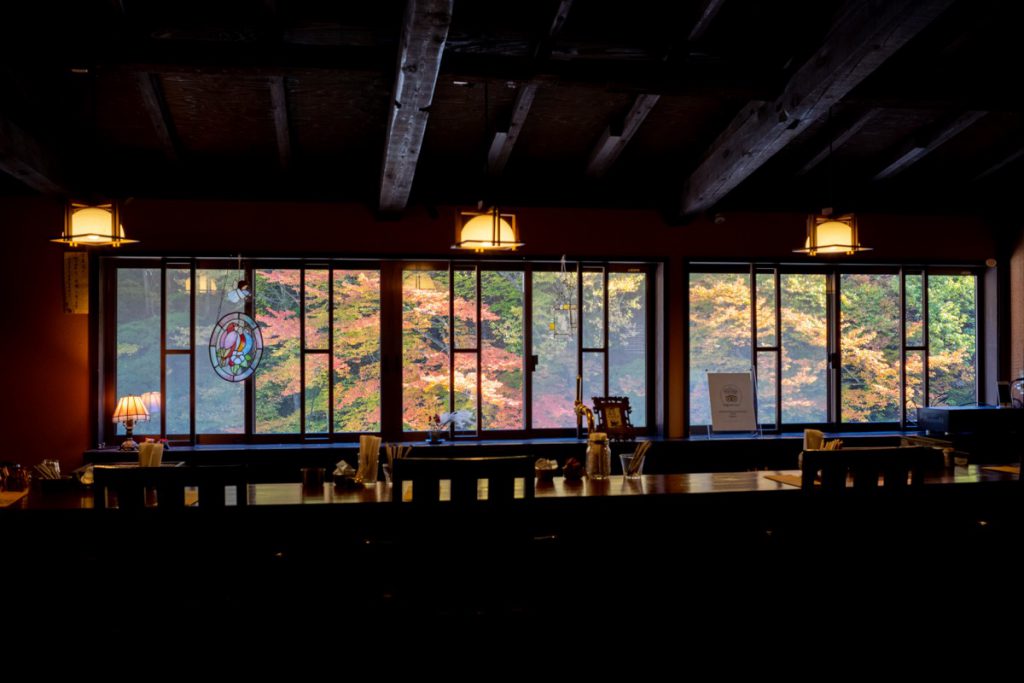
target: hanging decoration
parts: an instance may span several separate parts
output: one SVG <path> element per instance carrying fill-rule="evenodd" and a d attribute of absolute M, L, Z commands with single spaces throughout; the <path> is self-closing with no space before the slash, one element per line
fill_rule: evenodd
<path fill-rule="evenodd" d="M 242 312 L 232 312 L 225 315 L 219 319 L 212 331 L 209 345 L 210 359 L 214 370 L 222 379 L 232 382 L 241 382 L 254 373 L 262 357 L 263 339 L 258 324 L 250 317 Z"/>
<path fill-rule="evenodd" d="M 236 288 L 227 293 L 227 299 L 233 303 L 244 303 L 252 294 L 249 282 L 244 277 L 241 264 L 241 253 L 238 256 L 238 279 Z"/>
<path fill-rule="evenodd" d="M 576 273 L 567 273 L 566 258 L 563 254 L 561 261 L 561 266 L 559 275 L 555 283 L 555 298 L 552 322 L 548 325 L 554 336 L 573 336 L 577 328 L 577 319 L 578 307 L 576 302 L 577 294 Z"/>

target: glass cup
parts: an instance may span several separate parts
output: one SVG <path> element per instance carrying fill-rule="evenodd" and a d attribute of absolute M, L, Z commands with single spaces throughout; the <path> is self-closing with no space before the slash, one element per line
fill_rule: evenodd
<path fill-rule="evenodd" d="M 641 478 L 646 455 L 641 455 L 637 462 L 633 463 L 634 453 L 623 453 L 619 455 L 622 469 L 623 476 L 627 479 L 637 479 Z"/>

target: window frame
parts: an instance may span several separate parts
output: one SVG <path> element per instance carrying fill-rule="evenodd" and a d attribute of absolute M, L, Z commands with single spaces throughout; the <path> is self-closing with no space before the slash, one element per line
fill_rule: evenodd
<path fill-rule="evenodd" d="M 853 263 L 803 263 L 752 261 L 736 262 L 707 262 L 693 261 L 686 264 L 682 280 L 686 289 L 684 296 L 685 357 L 684 368 L 684 434 L 706 434 L 710 426 L 691 423 L 691 378 L 692 348 L 690 332 L 690 275 L 703 273 L 746 274 L 749 289 L 751 366 L 757 367 L 758 353 L 774 353 L 777 367 L 774 384 L 775 416 L 772 423 L 758 422 L 762 432 L 777 433 L 813 428 L 849 431 L 915 430 L 917 423 L 907 407 L 907 356 L 910 351 L 923 354 L 923 393 L 925 406 L 931 405 L 929 386 L 929 339 L 930 313 L 928 303 L 929 276 L 969 275 L 974 277 L 975 335 L 974 372 L 975 397 L 985 396 L 985 377 L 981 369 L 985 366 L 984 319 L 985 278 L 983 266 L 977 264 Z M 841 283 L 843 274 L 893 274 L 899 279 L 899 320 L 900 357 L 899 420 L 882 422 L 850 422 L 842 420 L 842 338 Z M 780 288 L 780 276 L 792 273 L 821 273 L 826 275 L 826 422 L 782 423 L 782 381 L 781 362 L 784 346 L 781 322 L 782 298 Z M 775 346 L 759 346 L 756 275 L 767 272 L 773 273 L 774 288 Z M 908 345 L 906 333 L 906 275 L 922 275 L 921 325 L 922 336 L 921 345 Z"/>
<path fill-rule="evenodd" d="M 409 269 L 471 270 L 476 274 L 477 306 L 477 364 L 482 363 L 481 273 L 488 271 L 519 271 L 523 273 L 523 429 L 483 430 L 478 419 L 475 430 L 457 434 L 459 440 L 479 440 L 578 436 L 575 428 L 540 428 L 532 426 L 533 373 L 530 360 L 533 353 L 532 324 L 532 273 L 559 269 L 559 262 L 542 260 L 351 258 L 155 256 L 102 256 L 99 269 L 100 311 L 97 362 L 98 394 L 100 398 L 97 440 L 116 443 L 118 426 L 109 421 L 117 398 L 117 284 L 119 271 L 126 268 L 151 268 L 160 270 L 160 395 L 163 403 L 167 396 L 167 358 L 176 355 L 189 357 L 189 433 L 166 434 L 166 410 L 161 411 L 158 430 L 171 444 L 186 445 L 343 443 L 356 441 L 361 432 L 335 432 L 334 279 L 339 270 L 377 270 L 380 275 L 380 381 L 381 411 L 379 432 L 386 440 L 413 441 L 426 437 L 426 431 L 402 431 L 402 276 Z M 234 435 L 197 432 L 196 378 L 205 358 L 206 342 L 196 337 L 196 287 L 189 287 L 189 348 L 167 348 L 167 280 L 169 270 L 188 270 L 191 283 L 197 282 L 197 272 L 206 269 L 235 270 L 241 265 L 242 276 L 252 284 L 254 296 L 246 302 L 245 311 L 252 316 L 255 305 L 256 270 L 289 269 L 299 270 L 299 340 L 300 348 L 299 433 L 256 433 L 255 375 L 244 380 L 243 432 Z M 603 354 L 605 396 L 608 388 L 608 277 L 613 272 L 643 272 L 645 277 L 644 297 L 646 406 L 644 412 L 644 435 L 656 433 L 655 415 L 661 398 L 656 391 L 656 371 L 661 361 L 656 354 L 655 328 L 660 316 L 655 286 L 660 266 L 659 262 L 618 262 L 603 260 L 584 260 L 574 264 L 577 269 L 599 268 L 603 274 L 604 305 Z M 326 269 L 328 274 L 328 322 L 327 351 L 306 349 L 306 271 Z M 328 432 L 306 433 L 306 353 L 328 354 Z M 583 327 L 581 318 L 577 327 L 577 370 L 581 372 Z M 455 326 L 449 323 L 449 359 L 464 351 L 453 349 Z M 449 316 L 453 313 L 453 277 L 449 277 Z M 481 372 L 477 373 L 477 407 L 481 407 Z M 582 295 L 582 279 L 577 278 L 577 297 Z M 449 388 L 449 410 L 455 396 Z M 449 360 L 449 378 L 455 365 Z"/>

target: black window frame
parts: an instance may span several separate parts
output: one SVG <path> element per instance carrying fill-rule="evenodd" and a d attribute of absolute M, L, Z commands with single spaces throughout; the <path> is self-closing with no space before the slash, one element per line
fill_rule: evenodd
<path fill-rule="evenodd" d="M 333 321 L 334 271 L 343 269 L 380 271 L 381 420 L 379 434 L 388 441 L 415 441 L 426 437 L 426 432 L 402 431 L 402 275 L 405 270 L 438 266 L 450 270 L 475 268 L 480 309 L 480 273 L 489 270 L 523 271 L 524 283 L 523 318 L 524 330 L 524 429 L 512 430 L 480 430 L 479 420 L 475 432 L 457 434 L 458 439 L 483 440 L 572 437 L 578 435 L 575 428 L 537 428 L 532 426 L 532 376 L 530 360 L 532 353 L 532 272 L 558 270 L 560 262 L 547 260 L 353 258 L 298 257 L 100 256 L 99 274 L 100 309 L 96 376 L 100 400 L 96 440 L 117 443 L 117 425 L 110 421 L 116 401 L 117 275 L 122 268 L 151 268 L 160 270 L 160 401 L 166 400 L 167 357 L 181 355 L 189 356 L 189 434 L 166 434 L 166 411 L 161 411 L 159 433 L 173 445 L 280 444 L 343 443 L 356 441 L 361 432 L 334 432 L 333 324 L 329 324 L 328 351 L 329 364 L 328 433 L 306 433 L 305 273 L 309 270 L 328 269 L 329 320 Z M 196 373 L 204 364 L 206 343 L 196 337 L 196 289 L 190 287 L 190 349 L 167 348 L 167 270 L 187 268 L 193 285 L 198 271 L 205 269 L 233 270 L 240 267 L 244 278 L 255 284 L 255 271 L 275 268 L 300 270 L 300 431 L 296 433 L 256 434 L 254 377 L 244 380 L 244 429 L 242 434 L 199 433 L 196 429 Z M 604 374 L 605 396 L 608 388 L 607 296 L 609 272 L 643 272 L 645 276 L 645 309 L 646 401 L 644 434 L 657 434 L 656 416 L 663 397 L 657 392 L 656 373 L 662 361 L 656 354 L 655 330 L 661 318 L 656 288 L 660 264 L 652 261 L 622 262 L 607 260 L 586 260 L 569 263 L 575 270 L 600 269 L 604 274 Z M 582 320 L 577 327 L 577 363 L 582 363 Z M 244 309 L 252 315 L 255 297 L 250 297 Z M 577 296 L 581 294 L 582 280 L 577 278 Z"/>
<path fill-rule="evenodd" d="M 775 353 L 777 368 L 781 368 L 782 345 L 780 275 L 791 273 L 820 273 L 826 275 L 826 338 L 827 342 L 826 407 L 827 420 L 822 422 L 782 422 L 782 373 L 777 370 L 774 384 L 775 417 L 774 422 L 758 424 L 763 432 L 773 433 L 818 428 L 834 431 L 865 431 L 912 430 L 917 428 L 916 415 L 910 415 L 907 404 L 907 352 L 923 353 L 923 370 L 925 407 L 932 403 L 928 383 L 929 371 L 929 331 L 928 280 L 930 276 L 955 275 L 972 275 L 975 283 L 975 346 L 974 367 L 976 400 L 985 395 L 985 330 L 984 311 L 985 289 L 984 266 L 979 264 L 861 263 L 803 263 L 752 261 L 733 262 L 687 262 L 684 274 L 684 323 L 686 327 L 684 374 L 684 434 L 703 435 L 709 433 L 710 425 L 691 424 L 691 343 L 689 331 L 690 275 L 696 273 L 723 273 L 746 274 L 750 291 L 751 366 L 756 367 L 758 352 Z M 840 308 L 842 274 L 881 273 L 896 275 L 899 279 L 900 382 L 899 399 L 900 420 L 881 422 L 847 422 L 842 419 L 841 313 Z M 756 274 L 773 273 L 775 285 L 775 345 L 758 347 Z M 906 336 L 906 275 L 922 275 L 922 340 L 920 344 L 908 344 Z"/>

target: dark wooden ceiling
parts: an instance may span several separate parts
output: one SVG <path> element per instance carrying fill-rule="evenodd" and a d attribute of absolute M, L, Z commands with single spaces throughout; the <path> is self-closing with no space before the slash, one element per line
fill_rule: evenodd
<path fill-rule="evenodd" d="M 973 211 L 1012 206 L 1024 172 L 1024 104 L 1020 89 L 1024 53 L 1018 45 L 1019 0 L 682 0 L 544 0 L 504 3 L 463 0 L 382 0 L 354 3 L 313 0 L 34 0 L 0 27 L 0 195 L 37 192 L 69 196 L 353 200 L 393 214 L 412 204 L 472 203 L 485 196 L 513 205 L 656 207 L 672 217 L 728 209 L 810 210 L 832 203 L 838 208 Z"/>

